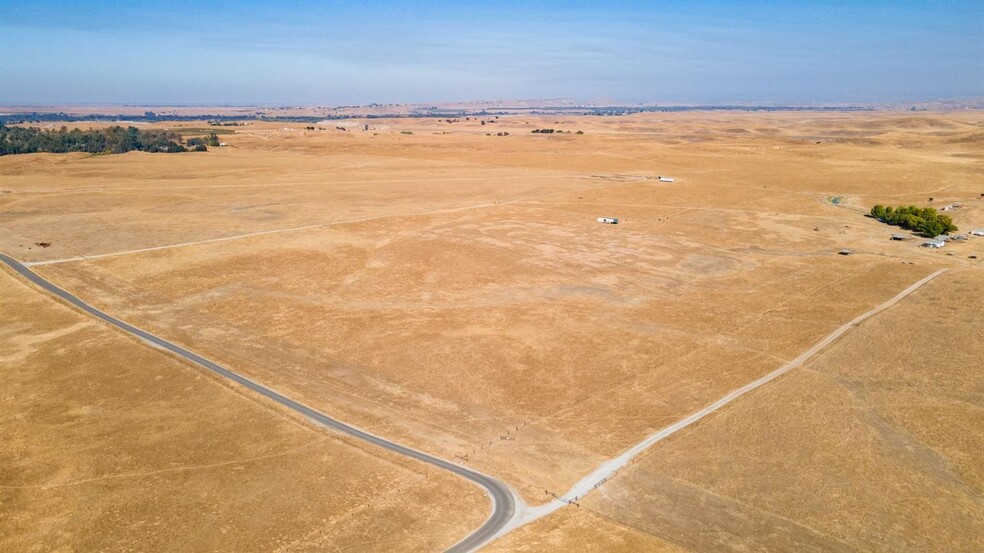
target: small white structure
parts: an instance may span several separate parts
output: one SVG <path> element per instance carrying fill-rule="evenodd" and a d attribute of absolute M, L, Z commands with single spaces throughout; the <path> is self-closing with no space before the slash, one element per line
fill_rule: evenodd
<path fill-rule="evenodd" d="M 933 238 L 934 241 L 946 242 L 951 240 L 952 239 L 950 236 L 946 235 L 939 235 Z"/>
<path fill-rule="evenodd" d="M 984 236 L 984 229 L 976 229 L 972 231 L 969 233 L 976 236 Z"/>
<path fill-rule="evenodd" d="M 618 224 L 619 222 L 618 218 L 608 217 L 600 217 L 596 219 L 599 223 L 610 224 Z"/>
<path fill-rule="evenodd" d="M 941 209 L 941 211 L 951 211 L 955 209 L 955 206 L 951 204 L 952 205 L 943 206 Z"/>
<path fill-rule="evenodd" d="M 923 247 L 936 248 L 941 248 L 945 246 L 945 242 L 940 240 L 930 240 L 922 244 Z"/>
<path fill-rule="evenodd" d="M 658 176 L 658 180 L 661 182 L 665 182 L 670 183 L 674 182 L 674 179 L 670 177 L 662 176 Z"/>

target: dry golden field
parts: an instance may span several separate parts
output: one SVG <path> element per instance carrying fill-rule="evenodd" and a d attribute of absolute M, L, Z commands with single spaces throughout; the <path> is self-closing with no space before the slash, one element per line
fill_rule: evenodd
<path fill-rule="evenodd" d="M 495 543 L 489 551 L 651 550 L 726 551 L 981 551 L 984 547 L 984 465 L 979 454 L 984 448 L 982 361 L 984 357 L 982 269 L 952 270 L 889 311 L 869 321 L 804 366 L 728 408 L 702 424 L 658 445 L 583 501 L 536 522 Z"/>
<path fill-rule="evenodd" d="M 485 518 L 487 506 L 481 491 L 440 471 L 342 439 L 280 412 L 273 404 L 228 387 L 205 374 L 66 307 L 0 269 L 0 300 L 3 306 L 0 353 L 4 379 L 0 431 L 0 551 L 186 550 L 196 551 L 317 551 L 331 545 L 340 550 L 393 549 L 397 536 L 400 550 L 430 551 L 451 545 Z"/>
<path fill-rule="evenodd" d="M 641 439 L 790 360 L 838 327 L 941 267 L 951 272 L 838 342 L 824 357 L 664 443 L 582 502 L 502 538 L 491 549 L 785 549 L 917 551 L 959 541 L 982 520 L 980 439 L 981 379 L 979 307 L 984 291 L 983 237 L 929 251 L 918 240 L 889 241 L 896 229 L 862 216 L 872 204 L 962 205 L 951 213 L 961 232 L 984 226 L 984 113 L 686 113 L 614 117 L 503 117 L 493 122 L 410 119 L 333 121 L 306 132 L 304 124 L 253 123 L 221 138 L 230 146 L 195 154 L 27 155 L 0 157 L 0 248 L 95 306 L 207 356 L 343 421 L 489 473 L 516 488 L 531 506 L 544 501 Z M 460 497 L 478 526 L 485 506 L 469 486 L 431 476 L 419 493 Z M 281 442 L 323 439 L 325 434 L 270 419 Z M 425 470 L 400 463 L 400 473 L 380 463 L 379 479 L 421 477 Z M 192 379 L 197 372 L 146 349 L 146 355 Z M 457 521 L 433 540 L 467 533 L 468 521 Z M 876 373 L 890 354 L 900 354 L 895 373 Z M 232 433 L 246 450 L 275 446 Z M 320 477 L 315 469 L 294 466 L 298 479 Z M 585 134 L 530 134 L 540 126 Z M 620 225 L 599 225 L 599 216 L 620 217 Z M 47 356 L 55 346 L 40 341 L 34 348 Z M 872 348 L 849 349 L 866 335 Z M 941 360 L 905 367 L 906 359 Z M 145 346 L 116 339 L 135 352 Z M 34 366 L 58 368 L 56 358 Z M 282 478 L 263 471 L 255 480 Z"/>

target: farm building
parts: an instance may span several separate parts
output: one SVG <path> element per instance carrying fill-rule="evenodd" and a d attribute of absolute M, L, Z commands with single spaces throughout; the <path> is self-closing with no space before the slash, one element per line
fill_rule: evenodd
<path fill-rule="evenodd" d="M 941 248 L 945 246 L 945 242 L 940 240 L 935 240 L 935 239 L 923 243 L 922 246 L 932 248 Z"/>
<path fill-rule="evenodd" d="M 970 232 L 970 234 L 977 236 L 984 236 L 984 229 L 975 229 Z"/>
<path fill-rule="evenodd" d="M 619 222 L 618 218 L 608 217 L 600 217 L 596 219 L 599 223 L 610 224 L 618 224 Z"/>

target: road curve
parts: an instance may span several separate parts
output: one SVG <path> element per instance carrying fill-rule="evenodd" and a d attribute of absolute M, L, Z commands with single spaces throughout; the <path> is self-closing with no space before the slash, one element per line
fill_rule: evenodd
<path fill-rule="evenodd" d="M 339 421 L 230 370 L 197 354 L 109 315 L 89 305 L 70 293 L 58 287 L 32 271 L 22 263 L 0 252 L 0 260 L 22 276 L 45 290 L 87 313 L 137 337 L 155 347 L 163 349 L 239 384 L 288 408 L 326 427 L 398 454 L 424 462 L 457 475 L 468 480 L 484 489 L 492 501 L 492 513 L 481 526 L 447 550 L 454 553 L 473 551 L 486 543 L 511 521 L 516 510 L 516 496 L 506 484 L 496 479 L 465 467 L 390 441 Z"/>

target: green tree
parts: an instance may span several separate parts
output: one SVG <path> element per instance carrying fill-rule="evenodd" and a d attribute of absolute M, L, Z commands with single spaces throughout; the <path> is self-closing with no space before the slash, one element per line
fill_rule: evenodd
<path fill-rule="evenodd" d="M 939 214 L 936 209 L 929 207 L 920 208 L 916 206 L 901 206 L 894 208 L 890 206 L 886 207 L 878 204 L 871 209 L 870 214 L 882 222 L 918 232 L 924 236 L 933 237 L 958 230 L 949 216 Z"/>
<path fill-rule="evenodd" d="M 48 131 L 32 127 L 9 127 L 0 122 L 0 155 L 40 152 L 61 153 L 67 152 L 110 153 L 122 153 L 134 150 L 153 152 L 181 152 L 187 149 L 180 144 L 181 136 L 173 132 L 152 130 L 141 131 L 133 126 L 125 129 L 119 126 L 114 126 L 103 129 L 83 131 L 77 128 L 69 130 L 65 127 Z"/>

